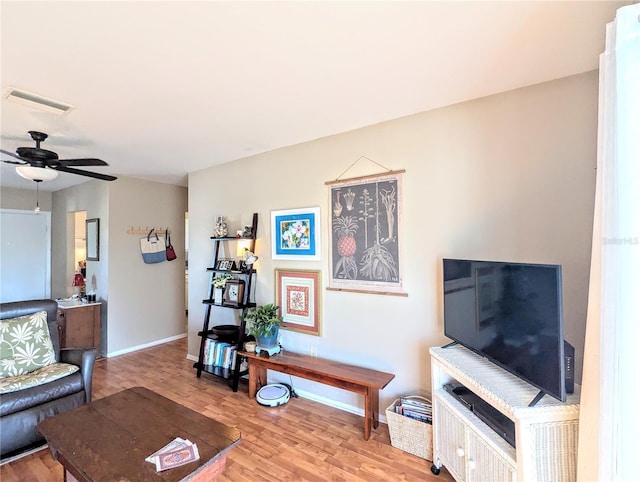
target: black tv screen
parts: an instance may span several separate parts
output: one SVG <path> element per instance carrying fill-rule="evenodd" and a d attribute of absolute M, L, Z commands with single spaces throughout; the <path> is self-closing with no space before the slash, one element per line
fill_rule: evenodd
<path fill-rule="evenodd" d="M 552 265 L 450 259 L 443 259 L 444 295 L 444 327 L 446 336 L 485 357 L 558 400 L 565 401 L 564 352 L 561 266 Z"/>

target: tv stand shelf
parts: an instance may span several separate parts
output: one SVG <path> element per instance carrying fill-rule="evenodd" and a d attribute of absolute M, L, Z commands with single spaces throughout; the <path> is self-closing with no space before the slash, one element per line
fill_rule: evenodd
<path fill-rule="evenodd" d="M 459 344 L 443 348 L 430 348 L 432 380 L 434 447 L 434 474 L 443 464 L 457 481 L 491 480 L 528 481 L 552 480 L 556 482 L 572 482 L 576 480 L 578 426 L 580 390 L 577 385 L 574 394 L 568 396 L 565 404 L 546 394 L 535 406 L 528 406 L 538 393 L 538 389 Z M 443 385 L 456 381 L 465 386 L 515 423 L 515 450 L 462 404 L 443 389 Z"/>

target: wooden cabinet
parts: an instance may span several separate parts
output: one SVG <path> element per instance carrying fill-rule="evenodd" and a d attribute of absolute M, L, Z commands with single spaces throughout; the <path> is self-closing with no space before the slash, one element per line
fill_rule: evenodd
<path fill-rule="evenodd" d="M 95 347 L 100 353 L 101 335 L 101 303 L 93 303 L 89 304 L 80 304 L 72 306 L 58 306 L 57 319 L 61 348 L 82 348 Z"/>
<path fill-rule="evenodd" d="M 433 404 L 434 454 L 432 472 L 437 473 L 443 464 L 456 480 L 462 482 L 477 482 L 490 480 L 531 482 L 536 481 L 572 482 L 576 481 L 579 404 L 579 386 L 564 404 L 546 394 L 535 406 L 528 406 L 540 390 L 460 345 L 443 348 L 430 348 Z M 464 405 L 444 389 L 444 384 L 456 382 L 466 387 L 513 422 L 515 427 L 515 447 L 508 443 Z"/>
<path fill-rule="evenodd" d="M 497 480 L 505 482 L 515 482 L 517 471 L 515 460 L 515 450 L 457 401 L 446 394 L 439 393 L 434 400 L 434 408 L 437 412 L 439 429 L 436 434 L 438 438 L 436 443 L 442 454 L 442 459 L 447 461 L 446 466 L 448 470 L 456 480 L 471 482 L 483 482 L 489 480 Z"/>

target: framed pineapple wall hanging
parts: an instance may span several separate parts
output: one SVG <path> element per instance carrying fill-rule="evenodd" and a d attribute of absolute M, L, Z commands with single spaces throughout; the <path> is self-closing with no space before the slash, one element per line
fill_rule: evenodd
<path fill-rule="evenodd" d="M 329 187 L 329 202 L 330 224 L 329 229 L 330 269 L 329 290 L 338 290 L 406 296 L 403 291 L 401 267 L 401 208 L 402 176 L 404 170 L 390 171 L 386 173 L 363 176 L 349 179 L 330 181 L 326 183 Z"/>

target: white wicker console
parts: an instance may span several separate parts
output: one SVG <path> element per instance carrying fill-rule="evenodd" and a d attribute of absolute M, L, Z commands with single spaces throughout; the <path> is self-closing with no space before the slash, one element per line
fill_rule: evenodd
<path fill-rule="evenodd" d="M 545 482 L 575 482 L 576 476 L 579 406 L 579 385 L 564 404 L 546 394 L 533 408 L 528 406 L 540 390 L 458 344 L 445 348 L 430 348 L 432 381 L 434 446 L 433 460 L 435 468 L 445 467 L 457 481 L 466 482 L 494 480 L 498 481 Z M 442 388 L 445 384 L 456 381 L 465 386 L 515 422 L 515 449 L 505 441 L 475 415 Z"/>

